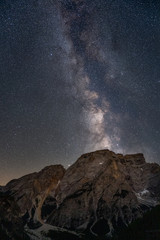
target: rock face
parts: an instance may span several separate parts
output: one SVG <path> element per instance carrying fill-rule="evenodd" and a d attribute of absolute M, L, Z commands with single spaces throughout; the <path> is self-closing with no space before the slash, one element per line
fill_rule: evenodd
<path fill-rule="evenodd" d="M 12 201 L 10 200 L 12 202 L 11 206 L 12 208 L 13 202 L 16 204 L 17 212 L 17 217 L 21 218 L 24 222 L 28 222 L 29 226 L 33 228 L 36 224 L 43 223 L 42 219 L 41 218 L 41 209 L 43 204 L 45 200 L 57 187 L 65 172 L 65 169 L 60 165 L 52 165 L 54 166 L 49 166 L 44 168 L 44 169 L 37 173 L 33 173 L 20 178 L 15 180 L 10 181 L 6 186 L 1 189 L 1 195 L 0 200 L 5 199 L 5 201 L 9 201 L 9 199 L 12 199 Z M 12 211 L 8 206 L 8 212 Z"/>
<path fill-rule="evenodd" d="M 110 235 L 115 231 L 122 227 L 127 225 L 142 215 L 148 210 L 160 203 L 160 165 L 153 163 L 146 163 L 143 154 L 126 155 L 116 154 L 108 150 L 102 150 L 82 155 L 71 167 L 66 170 L 60 165 L 55 165 L 47 167 L 37 173 L 30 174 L 18 179 L 10 181 L 5 187 L 0 187 L 0 235 L 4 240 L 33 239 L 29 237 L 34 233 L 39 234 L 41 230 L 49 231 L 50 239 L 52 239 L 52 234 L 54 231 L 54 238 L 60 239 L 63 234 L 71 235 L 74 233 L 67 231 L 88 232 L 97 235 Z M 39 239 L 44 239 L 40 235 Z M 66 228 L 66 232 L 62 229 Z"/>
<path fill-rule="evenodd" d="M 115 230 L 123 225 L 127 225 L 137 218 L 143 215 L 145 211 L 159 203 L 160 199 L 160 166 L 153 163 L 146 163 L 143 154 L 127 155 L 116 154 L 108 150 L 102 150 L 82 155 L 69 169 L 68 169 L 59 185 L 55 195 L 57 203 L 57 208 L 52 213 L 48 219 L 48 223 L 54 225 L 72 230 L 81 231 L 87 230 L 95 234 L 111 234 L 113 230 Z"/>

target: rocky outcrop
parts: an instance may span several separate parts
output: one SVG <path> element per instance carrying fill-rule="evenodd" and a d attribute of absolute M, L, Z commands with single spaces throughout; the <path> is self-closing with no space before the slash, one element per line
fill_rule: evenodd
<path fill-rule="evenodd" d="M 18 217 L 23 219 L 24 222 L 29 222 L 27 223 L 31 226 L 29 227 L 34 227 L 43 223 L 43 221 L 41 218 L 41 209 L 43 204 L 45 200 L 50 194 L 54 192 L 63 176 L 64 176 L 65 170 L 62 165 L 52 165 L 54 166 L 49 166 L 44 168 L 44 169 L 37 173 L 33 173 L 17 179 L 10 181 L 1 191 L 1 195 L 5 196 L 5 200 L 12 199 L 12 202 L 15 202 L 18 209 L 17 214 Z"/>
<path fill-rule="evenodd" d="M 159 186 L 160 182 L 160 166 L 153 163 L 146 163 L 143 154 L 126 155 L 116 154 L 108 150 L 102 150 L 82 155 L 68 170 L 67 170 L 58 188 L 55 196 L 57 201 L 57 208 L 52 213 L 48 219 L 48 223 L 54 225 L 72 230 L 81 231 L 87 230 L 95 234 L 111 234 L 115 230 L 122 226 L 127 225 L 137 218 L 142 216 L 145 211 L 159 203 L 160 199 L 160 190 Z"/>

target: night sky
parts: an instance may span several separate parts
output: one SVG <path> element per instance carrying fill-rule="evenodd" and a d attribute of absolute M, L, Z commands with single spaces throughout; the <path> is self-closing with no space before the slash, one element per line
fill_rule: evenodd
<path fill-rule="evenodd" d="M 143 152 L 148 162 L 160 162 L 160 36 L 160 1 L 142 0 L 37 0 L 0 0 L 0 74 L 1 78 L 0 83 L 0 186 L 10 180 L 31 172 L 37 171 L 48 165 L 60 163 L 66 167 L 74 162 L 81 154 L 99 149 L 108 148 L 116 152 L 127 153 Z"/>

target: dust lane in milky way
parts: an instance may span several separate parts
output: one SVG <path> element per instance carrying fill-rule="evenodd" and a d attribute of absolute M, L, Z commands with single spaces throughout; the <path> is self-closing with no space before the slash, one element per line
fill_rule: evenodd
<path fill-rule="evenodd" d="M 109 148 L 114 151 L 126 153 L 143 152 L 148 160 L 159 162 L 159 156 L 160 130 L 159 126 L 160 116 L 160 70 L 159 66 L 160 60 L 160 4 L 155 1 L 133 1 L 77 0 L 47 1 L 38 0 L 7 1 L 2 0 L 0 7 L 1 24 L 0 28 L 2 37 L 0 39 L 1 52 L 0 63 L 1 78 L 0 85 L 0 162 L 1 166 L 0 175 L 0 185 L 11 179 L 33 171 L 37 171 L 46 165 L 61 163 L 65 166 L 74 162 L 82 153 L 104 148 Z"/>

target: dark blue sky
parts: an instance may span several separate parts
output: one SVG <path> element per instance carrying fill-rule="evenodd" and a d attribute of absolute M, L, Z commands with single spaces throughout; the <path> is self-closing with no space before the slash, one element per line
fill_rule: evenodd
<path fill-rule="evenodd" d="M 0 184 L 3 184 L 9 180 L 33 171 L 37 171 L 46 165 L 61 163 L 66 167 L 77 159 L 82 153 L 98 149 L 107 148 L 117 152 L 128 153 L 143 152 L 148 161 L 160 162 L 160 129 L 159 124 L 160 118 L 160 1 L 110 0 L 63 0 L 59 1 L 43 0 L 1 0 L 0 7 L 0 30 L 1 34 L 0 43 L 1 54 L 0 59 L 0 70 L 1 74 L 0 89 L 0 162 L 1 166 L 0 173 Z"/>

